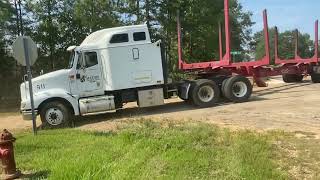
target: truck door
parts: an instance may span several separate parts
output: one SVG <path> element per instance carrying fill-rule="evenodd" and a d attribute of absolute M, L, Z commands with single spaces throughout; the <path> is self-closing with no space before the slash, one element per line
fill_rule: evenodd
<path fill-rule="evenodd" d="M 102 82 L 101 63 L 97 52 L 93 51 L 87 51 L 89 52 L 85 52 L 81 53 L 77 64 L 76 77 L 76 81 L 78 94 L 82 97 L 94 96 L 103 94 Z"/>

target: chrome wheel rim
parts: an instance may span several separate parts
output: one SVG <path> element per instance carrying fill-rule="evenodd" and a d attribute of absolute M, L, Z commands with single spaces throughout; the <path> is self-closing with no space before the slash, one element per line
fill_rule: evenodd
<path fill-rule="evenodd" d="M 200 87 L 200 88 L 198 92 L 198 96 L 199 98 L 202 102 L 206 102 L 206 103 L 211 101 L 214 97 L 215 93 L 214 94 L 214 89 L 210 86 L 204 86 Z"/>
<path fill-rule="evenodd" d="M 48 109 L 45 116 L 46 118 L 46 120 L 50 125 L 55 126 L 62 124 L 64 116 L 63 117 L 63 113 L 60 109 L 56 108 L 51 108 L 49 109 Z"/>
<path fill-rule="evenodd" d="M 248 90 L 248 89 L 247 85 L 243 82 L 239 81 L 241 82 L 238 82 L 234 83 L 232 87 L 232 91 L 233 95 L 239 98 L 243 97 L 247 94 Z"/>

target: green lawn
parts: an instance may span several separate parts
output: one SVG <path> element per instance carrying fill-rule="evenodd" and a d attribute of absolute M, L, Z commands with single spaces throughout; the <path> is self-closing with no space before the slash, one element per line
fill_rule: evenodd
<path fill-rule="evenodd" d="M 139 121 L 132 125 L 128 125 L 114 132 L 105 133 L 85 132 L 72 129 L 40 131 L 38 136 L 34 137 L 31 133 L 21 133 L 17 135 L 16 150 L 16 156 L 18 167 L 25 171 L 35 173 L 33 178 L 66 179 L 287 179 L 287 173 L 279 169 L 273 156 L 273 148 L 267 136 L 248 132 L 231 132 L 227 130 L 202 124 L 169 124 L 165 127 L 157 123 L 149 121 Z"/>

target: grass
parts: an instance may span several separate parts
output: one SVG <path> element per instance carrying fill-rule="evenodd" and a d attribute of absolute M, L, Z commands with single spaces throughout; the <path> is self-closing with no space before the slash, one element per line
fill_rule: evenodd
<path fill-rule="evenodd" d="M 140 121 L 113 132 L 102 133 L 96 132 L 85 132 L 71 129 L 42 131 L 35 137 L 28 133 L 21 133 L 17 135 L 16 150 L 16 156 L 18 167 L 24 171 L 33 172 L 32 178 L 65 179 L 287 179 L 287 173 L 279 168 L 273 158 L 273 145 L 269 142 L 270 138 L 264 135 L 247 132 L 231 132 L 227 130 L 202 124 L 169 124 L 165 127 L 156 122 L 148 121 Z"/>
<path fill-rule="evenodd" d="M 276 153 L 274 157 L 278 159 L 278 163 L 283 170 L 288 172 L 290 179 L 320 179 L 320 139 L 315 139 L 315 134 L 303 132 L 297 132 L 293 134 L 288 133 L 274 136 L 275 137 L 274 141 L 276 144 Z M 296 136 L 299 135 L 299 138 Z"/>

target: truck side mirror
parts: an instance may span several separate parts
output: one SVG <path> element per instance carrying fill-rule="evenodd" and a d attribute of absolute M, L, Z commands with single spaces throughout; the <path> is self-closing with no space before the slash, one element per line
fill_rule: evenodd
<path fill-rule="evenodd" d="M 159 47 L 161 44 L 161 40 L 159 40 L 154 43 Z"/>
<path fill-rule="evenodd" d="M 26 82 L 28 79 L 28 75 L 26 73 L 23 77 L 23 81 Z"/>

